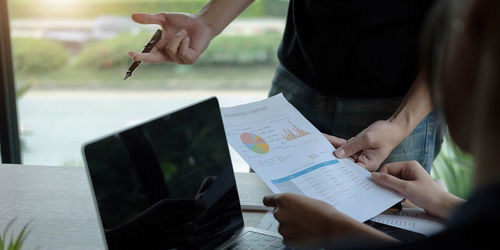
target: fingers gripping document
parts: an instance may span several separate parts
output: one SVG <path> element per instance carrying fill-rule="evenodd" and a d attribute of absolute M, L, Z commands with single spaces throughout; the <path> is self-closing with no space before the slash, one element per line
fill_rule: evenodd
<path fill-rule="evenodd" d="M 348 160 L 335 158 L 333 154 L 334 148 L 321 133 L 286 100 L 281 93 L 262 101 L 221 109 L 226 135 L 229 143 L 254 170 L 268 187 L 275 193 L 289 192 L 304 195 L 330 203 L 338 210 L 361 222 L 365 221 L 377 215 L 402 200 L 402 197 L 391 191 L 377 185 L 370 180 L 370 172 Z"/>

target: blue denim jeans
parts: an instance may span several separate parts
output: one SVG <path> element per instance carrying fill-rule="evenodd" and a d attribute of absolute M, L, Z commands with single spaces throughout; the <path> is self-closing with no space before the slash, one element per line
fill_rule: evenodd
<path fill-rule="evenodd" d="M 325 96 L 313 89 L 297 78 L 282 65 L 278 65 L 269 95 L 271 96 L 281 92 L 291 104 L 295 106 L 304 116 L 322 132 L 346 139 L 350 138 L 355 136 L 375 121 L 388 119 L 396 110 L 404 97 L 386 98 L 343 98 L 332 96 Z M 420 122 L 409 136 L 405 139 L 393 150 L 384 163 L 391 162 L 416 160 L 430 173 L 432 162 L 439 152 L 441 147 L 445 126 L 441 115 L 437 111 L 433 111 Z"/>

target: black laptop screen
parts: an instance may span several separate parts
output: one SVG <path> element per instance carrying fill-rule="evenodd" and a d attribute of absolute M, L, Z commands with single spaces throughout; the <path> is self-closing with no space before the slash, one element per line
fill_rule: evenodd
<path fill-rule="evenodd" d="M 115 134 L 85 146 L 84 153 L 109 249 L 158 249 L 179 248 L 196 249 L 218 243 L 243 226 L 243 221 L 231 162 L 217 100 L 213 98 L 206 101 Z"/>

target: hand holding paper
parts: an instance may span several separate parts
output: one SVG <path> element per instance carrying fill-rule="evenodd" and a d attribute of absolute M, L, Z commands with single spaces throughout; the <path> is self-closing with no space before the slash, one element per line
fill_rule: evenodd
<path fill-rule="evenodd" d="M 239 106 L 221 109 L 228 142 L 248 163 L 274 193 L 293 193 L 303 195 L 323 201 L 333 206 L 339 211 L 361 222 L 374 217 L 401 200 L 403 198 L 392 191 L 377 185 L 370 180 L 370 172 L 346 159 L 336 159 L 332 153 L 335 149 L 329 141 L 280 94 L 262 101 Z"/>
<path fill-rule="evenodd" d="M 386 164 L 381 168 L 380 173 L 372 173 L 372 180 L 376 183 L 394 190 L 400 193 L 413 203 L 418 206 L 424 209 L 431 215 L 441 218 L 446 219 L 457 206 L 464 201 L 442 189 L 420 165 L 417 161 L 411 161 L 409 162 L 398 162 Z"/>
<path fill-rule="evenodd" d="M 266 206 L 270 206 L 276 208 L 274 212 L 274 216 L 280 224 L 278 232 L 282 235 L 284 240 L 287 244 L 291 244 L 295 245 L 300 244 L 308 245 L 308 242 L 320 242 L 325 239 L 334 240 L 334 238 L 341 238 L 358 230 L 359 223 L 350 217 L 338 211 L 328 203 L 318 200 L 299 195 L 287 193 L 288 194 L 278 194 L 266 196 L 263 201 Z"/>
<path fill-rule="evenodd" d="M 334 154 L 340 159 L 343 158 L 352 158 L 354 162 L 371 172 L 376 171 L 383 161 L 388 157 L 391 152 L 401 141 L 402 135 L 395 135 L 399 129 L 394 124 L 387 121 L 377 121 L 364 130 L 355 137 L 346 140 L 342 143 L 342 139 L 333 136 L 329 136 L 329 140 L 333 145 L 338 144 L 337 149 Z"/>

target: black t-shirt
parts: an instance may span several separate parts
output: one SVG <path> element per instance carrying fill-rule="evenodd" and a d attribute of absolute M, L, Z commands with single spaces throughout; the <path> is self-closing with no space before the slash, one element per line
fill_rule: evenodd
<path fill-rule="evenodd" d="M 342 97 L 395 97 L 404 96 L 415 79 L 418 72 L 418 48 L 421 27 L 428 11 L 432 5 L 433 0 L 290 0 L 287 21 L 284 36 L 278 54 L 281 63 L 298 78 L 315 89 L 326 95 Z"/>

